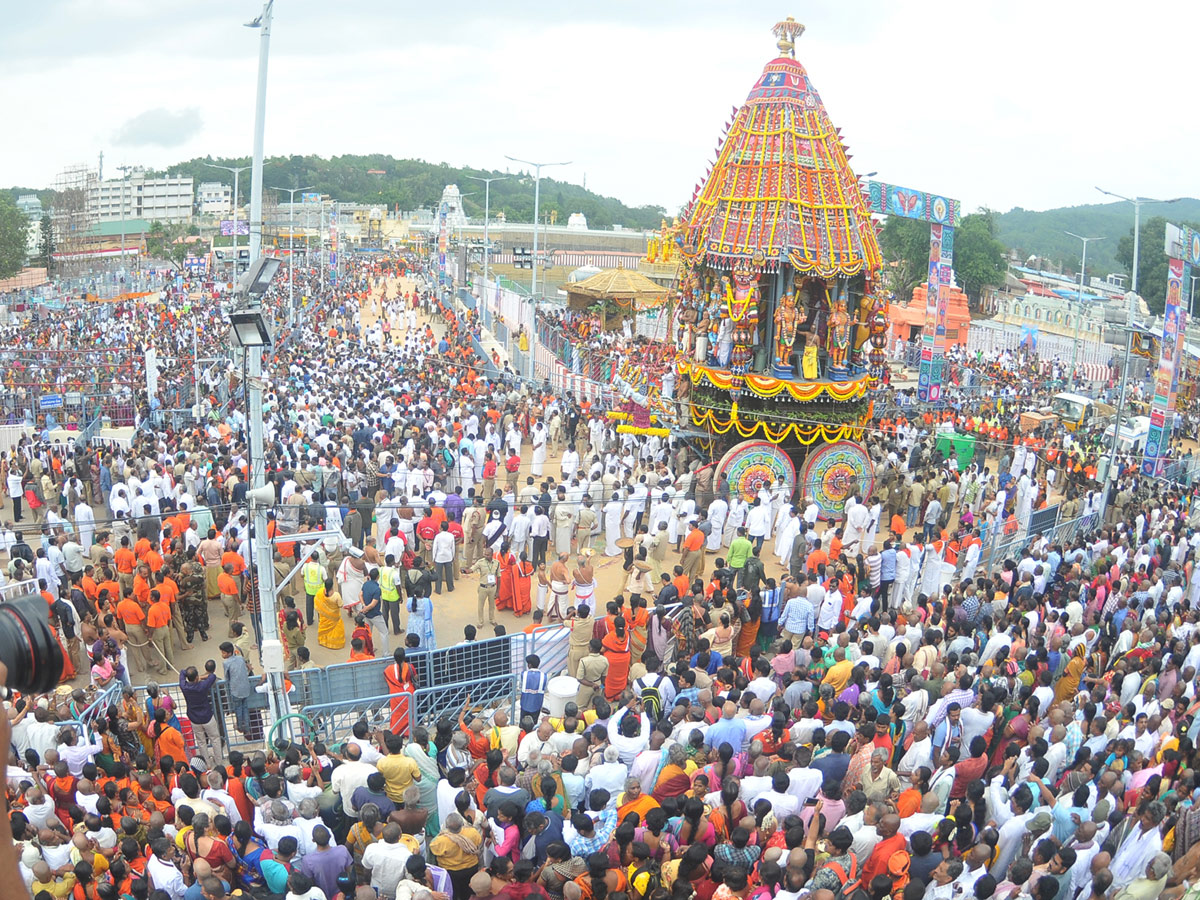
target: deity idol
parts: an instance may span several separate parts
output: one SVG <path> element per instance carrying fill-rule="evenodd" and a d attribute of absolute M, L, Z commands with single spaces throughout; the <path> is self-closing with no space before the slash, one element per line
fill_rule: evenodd
<path fill-rule="evenodd" d="M 827 347 L 829 369 L 845 369 L 851 334 L 850 321 L 844 300 L 840 297 L 833 303 L 829 321 Z"/>
<path fill-rule="evenodd" d="M 776 369 L 782 372 L 791 373 L 790 357 L 795 339 L 799 322 L 799 315 L 796 307 L 794 295 L 789 292 L 784 294 L 775 315 L 776 337 L 775 362 Z"/>

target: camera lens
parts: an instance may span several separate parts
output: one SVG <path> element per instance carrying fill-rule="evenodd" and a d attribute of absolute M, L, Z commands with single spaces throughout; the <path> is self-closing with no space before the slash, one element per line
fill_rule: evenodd
<path fill-rule="evenodd" d="M 0 659 L 6 664 L 8 675 L 5 683 L 8 688 L 27 693 L 48 693 L 56 687 L 61 677 L 64 664 L 63 650 L 49 623 L 47 603 L 40 595 L 30 594 L 0 605 Z"/>

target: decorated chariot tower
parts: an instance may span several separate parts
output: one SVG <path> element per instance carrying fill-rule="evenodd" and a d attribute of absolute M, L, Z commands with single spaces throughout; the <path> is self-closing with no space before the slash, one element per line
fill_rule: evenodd
<path fill-rule="evenodd" d="M 680 398 L 694 425 L 713 435 L 720 468 L 747 495 L 757 482 L 775 476 L 796 487 L 795 465 L 803 461 L 799 495 L 813 495 L 828 514 L 835 514 L 851 489 L 870 492 L 871 464 L 858 442 L 871 411 L 871 392 L 886 384 L 887 302 L 875 291 L 881 258 L 875 225 L 843 141 L 793 48 L 804 27 L 790 18 L 773 26 L 780 54 L 767 65 L 727 127 L 714 162 L 684 211 L 678 237 L 684 262 L 673 324 Z"/>

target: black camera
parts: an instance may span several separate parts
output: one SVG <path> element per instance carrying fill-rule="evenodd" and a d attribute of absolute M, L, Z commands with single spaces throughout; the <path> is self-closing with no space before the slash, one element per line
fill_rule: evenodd
<path fill-rule="evenodd" d="M 49 623 L 49 614 L 46 602 L 39 594 L 26 594 L 12 601 L 0 604 L 0 659 L 7 667 L 6 687 L 26 693 L 48 693 L 58 685 L 62 675 L 64 664 L 63 648 Z"/>

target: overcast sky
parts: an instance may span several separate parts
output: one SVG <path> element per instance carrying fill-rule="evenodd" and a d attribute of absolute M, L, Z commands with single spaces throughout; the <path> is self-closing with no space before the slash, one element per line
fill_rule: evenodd
<path fill-rule="evenodd" d="M 1101 201 L 1093 186 L 1157 197 L 1200 194 L 1190 165 L 1200 138 L 1200 119 L 1190 107 L 1184 39 L 1200 22 L 1200 4 L 1054 0 L 823 0 L 566 3 L 531 0 L 418 4 L 388 0 L 277 0 L 271 46 L 265 153 L 385 153 L 459 165 L 505 169 L 505 155 L 573 164 L 552 174 L 634 204 L 655 203 L 677 211 L 707 167 L 724 124 L 775 52 L 770 26 L 790 13 L 807 26 L 796 52 L 848 142 L 857 173 L 960 198 L 968 211 L 977 207 L 1038 209 Z M 106 175 L 122 163 L 158 166 L 199 155 L 250 155 L 259 33 L 241 26 L 262 8 L 253 0 L 44 0 L 7 4 L 0 39 L 0 86 L 9 125 L 0 153 L 0 184 L 47 187 L 61 168 L 105 156 Z"/>

